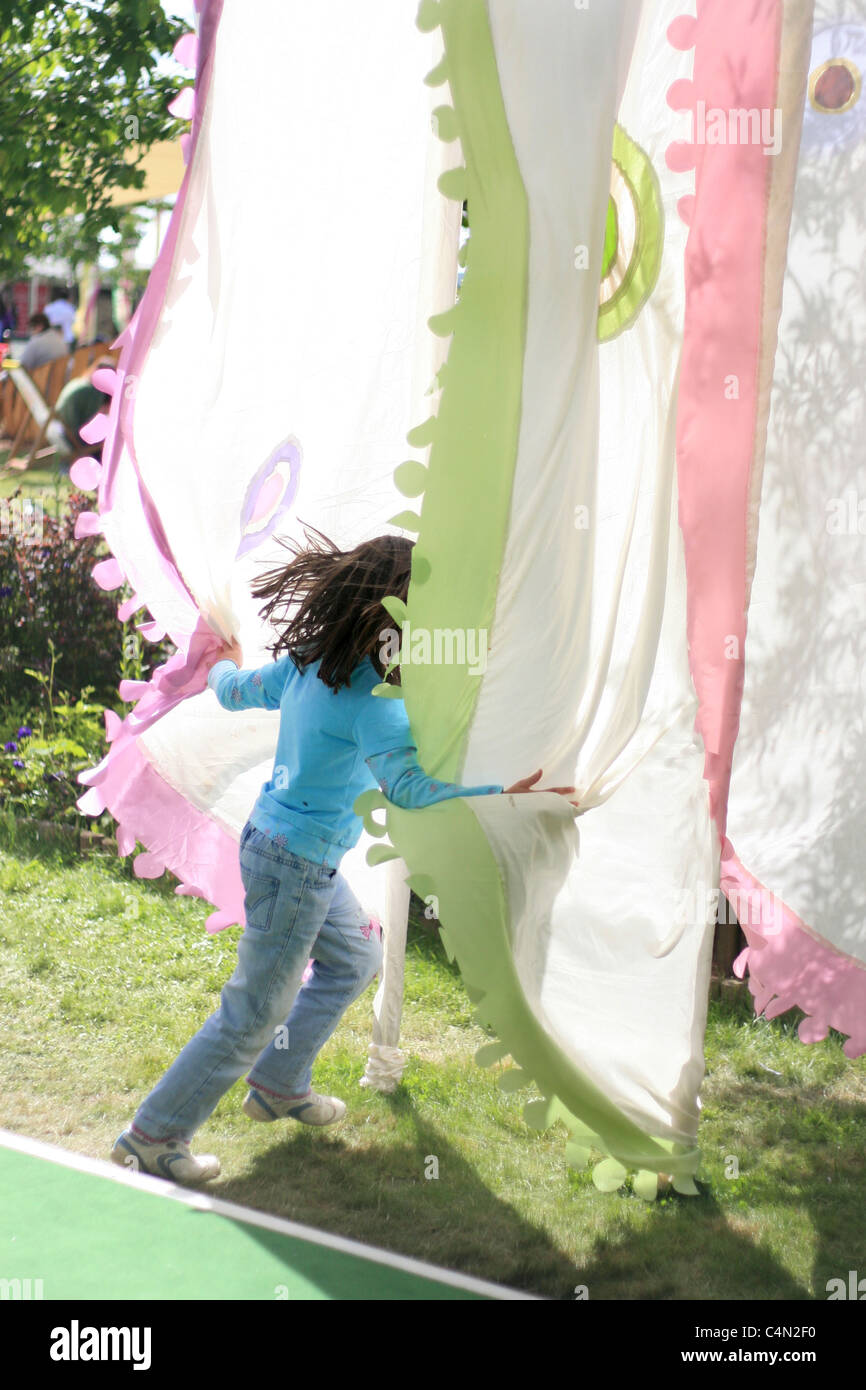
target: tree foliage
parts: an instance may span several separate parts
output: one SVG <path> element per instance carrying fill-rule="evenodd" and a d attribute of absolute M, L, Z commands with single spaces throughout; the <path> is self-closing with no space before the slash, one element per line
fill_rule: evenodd
<path fill-rule="evenodd" d="M 156 71 L 159 60 L 170 52 L 184 25 L 166 16 L 157 0 L 0 0 L 0 279 L 20 273 L 27 255 L 52 254 L 52 218 L 76 214 L 84 246 L 103 228 L 118 226 L 123 210 L 109 207 L 111 187 L 141 187 L 144 175 L 129 156 L 142 153 L 157 140 L 177 137 L 184 127 L 167 113 L 167 105 L 182 84 L 182 70 L 175 75 Z"/>

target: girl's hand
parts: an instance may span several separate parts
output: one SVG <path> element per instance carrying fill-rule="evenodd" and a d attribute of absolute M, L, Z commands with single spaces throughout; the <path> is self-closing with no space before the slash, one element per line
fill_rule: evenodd
<path fill-rule="evenodd" d="M 570 796 L 575 790 L 575 786 L 565 787 L 539 788 L 534 785 L 543 776 L 543 770 L 539 769 L 536 773 L 516 783 L 505 790 L 507 794 L 523 794 L 535 791 L 547 791 L 566 796 Z M 572 800 L 571 804 L 578 806 L 579 802 Z"/>
<path fill-rule="evenodd" d="M 242 651 L 240 645 L 237 640 L 233 640 L 230 644 L 227 644 L 217 651 L 209 663 L 209 669 L 221 661 L 228 660 L 233 661 L 240 669 L 242 666 Z"/>

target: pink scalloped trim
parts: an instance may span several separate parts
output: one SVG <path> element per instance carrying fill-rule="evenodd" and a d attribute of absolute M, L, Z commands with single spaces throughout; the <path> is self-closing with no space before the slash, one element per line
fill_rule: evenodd
<path fill-rule="evenodd" d="M 83 491 L 91 491 L 97 488 L 102 475 L 102 465 L 96 460 L 89 457 L 84 457 L 77 460 L 70 468 L 70 478 L 74 485 Z"/>
<path fill-rule="evenodd" d="M 200 618 L 195 630 L 173 657 L 155 670 L 148 681 L 122 681 L 118 691 L 125 702 L 134 702 L 134 708 L 122 722 L 113 739 L 111 751 L 97 767 L 79 773 L 79 783 L 97 787 L 107 778 L 110 761 L 120 755 L 120 747 L 152 726 L 183 701 L 206 688 L 208 671 L 214 656 L 221 646 L 220 641 Z"/>
<path fill-rule="evenodd" d="M 110 558 L 96 564 L 91 572 L 94 580 L 102 589 L 110 591 L 121 587 L 124 581 L 124 574 L 117 560 Z"/>
<path fill-rule="evenodd" d="M 98 413 L 85 423 L 79 431 L 81 438 L 88 444 L 98 444 L 104 441 L 108 432 L 108 417 L 104 414 Z"/>
<path fill-rule="evenodd" d="M 205 924 L 210 933 L 244 922 L 244 892 L 240 874 L 237 841 L 203 812 L 196 809 L 162 778 L 147 759 L 139 743 L 127 738 L 104 763 L 104 776 L 85 796 L 97 814 L 107 808 L 118 822 L 117 837 L 119 853 L 131 854 L 137 840 L 148 848 L 134 860 L 134 870 L 139 877 L 157 877 L 167 868 L 181 880 L 180 889 L 184 895 L 203 897 L 217 908 Z"/>
<path fill-rule="evenodd" d="M 193 87 L 184 87 L 168 105 L 168 110 L 171 115 L 180 120 L 191 120 L 193 116 L 195 107 L 195 96 Z"/>
<path fill-rule="evenodd" d="M 191 69 L 195 68 L 197 63 L 198 43 L 195 33 L 191 31 L 182 36 L 174 46 L 172 56 L 180 65 Z"/>
<path fill-rule="evenodd" d="M 831 1028 L 849 1036 L 842 1050 L 852 1060 L 866 1052 L 866 965 L 838 951 L 812 931 L 792 910 L 745 869 L 727 840 L 724 844 L 721 871 L 721 888 L 734 907 L 749 943 L 735 963 L 736 973 L 742 978 L 748 966 L 750 990 L 754 998 L 756 1011 L 772 1018 L 798 1006 L 808 1016 L 800 1022 L 798 1033 L 804 1044 L 822 1040 Z"/>
<path fill-rule="evenodd" d="M 98 512 L 80 512 L 76 520 L 74 534 L 75 539 L 80 539 L 90 536 L 100 534 L 102 530 L 102 521 Z"/>
<path fill-rule="evenodd" d="M 118 379 L 116 370 L 113 368 L 103 367 L 97 369 L 92 373 L 91 382 L 96 389 L 111 395 L 113 394 L 116 388 Z"/>
<path fill-rule="evenodd" d="M 682 15 L 673 20 L 668 28 L 667 35 L 669 41 L 673 47 L 681 51 L 687 51 L 695 46 L 697 39 L 697 19 L 689 15 Z"/>
<path fill-rule="evenodd" d="M 143 605 L 142 601 L 137 594 L 133 594 L 130 598 L 126 600 L 119 607 L 117 611 L 118 620 L 123 623 L 127 622 Z"/>

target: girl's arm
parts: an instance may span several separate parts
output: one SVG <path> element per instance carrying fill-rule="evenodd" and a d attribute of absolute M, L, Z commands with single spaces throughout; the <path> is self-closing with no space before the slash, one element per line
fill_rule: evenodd
<path fill-rule="evenodd" d="M 503 786 L 497 785 L 472 787 L 431 779 L 423 770 L 417 760 L 417 750 L 412 744 L 370 756 L 365 760 L 384 795 L 396 805 L 404 809 L 416 809 L 450 798 L 503 793 Z"/>
<path fill-rule="evenodd" d="M 500 794 L 504 791 L 520 794 L 538 790 L 536 785 L 542 774 L 541 770 L 506 789 L 499 785 L 469 787 L 430 778 L 420 765 L 402 699 L 386 700 L 372 697 L 364 702 L 353 726 L 353 736 L 382 792 L 395 804 L 406 809 L 413 809 L 451 798 Z M 574 787 L 557 787 L 546 789 L 568 796 L 574 791 Z"/>
<path fill-rule="evenodd" d="M 234 660 L 220 660 L 212 667 L 208 676 L 208 684 L 223 707 L 230 710 L 239 710 L 253 708 L 278 709 L 289 671 L 290 658 L 286 657 L 277 662 L 271 662 L 256 670 L 239 670 Z"/>
<path fill-rule="evenodd" d="M 413 809 L 456 797 L 502 793 L 502 786 L 467 787 L 430 778 L 420 766 L 403 700 L 368 696 L 363 701 L 352 727 L 353 737 L 381 790 L 394 804 L 406 809 Z"/>

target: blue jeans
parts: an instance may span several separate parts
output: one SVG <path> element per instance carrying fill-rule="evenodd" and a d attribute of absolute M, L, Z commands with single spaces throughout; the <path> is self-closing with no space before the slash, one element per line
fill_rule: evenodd
<path fill-rule="evenodd" d="M 280 1099 L 305 1094 L 310 1088 L 313 1061 L 351 1003 L 360 995 L 381 967 L 381 945 L 378 932 L 338 871 L 298 857 L 247 824 L 241 840 L 240 865 L 245 892 L 245 929 L 238 943 L 238 967 L 222 990 L 220 1006 L 190 1041 L 136 1113 L 132 1126 L 150 1139 L 190 1139 L 227 1091 L 249 1067 L 248 1084 Z M 310 957 L 313 963 L 307 983 L 301 982 Z"/>

